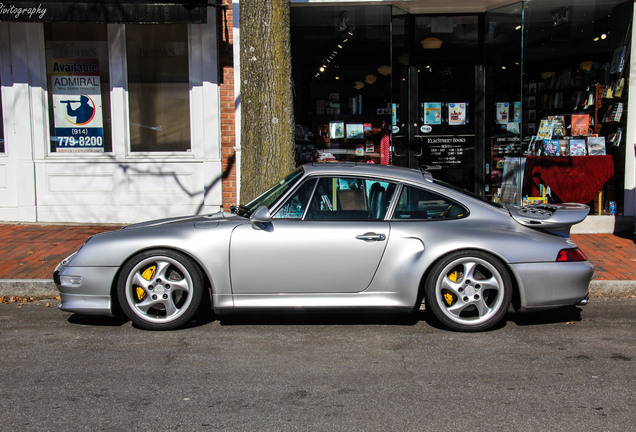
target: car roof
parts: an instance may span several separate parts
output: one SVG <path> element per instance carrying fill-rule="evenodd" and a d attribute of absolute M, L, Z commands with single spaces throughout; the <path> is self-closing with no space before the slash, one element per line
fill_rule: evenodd
<path fill-rule="evenodd" d="M 316 163 L 306 164 L 302 166 L 307 175 L 317 174 L 322 175 L 326 174 L 343 175 L 376 176 L 393 179 L 397 181 L 413 182 L 420 183 L 427 181 L 432 181 L 432 176 L 419 170 L 408 168 L 389 165 L 370 164 L 351 162 L 330 162 L 326 163 Z"/>

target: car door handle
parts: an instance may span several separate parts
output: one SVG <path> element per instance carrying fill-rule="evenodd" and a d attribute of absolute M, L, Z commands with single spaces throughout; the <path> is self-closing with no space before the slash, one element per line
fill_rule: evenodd
<path fill-rule="evenodd" d="M 386 236 L 384 234 L 380 234 L 369 232 L 371 233 L 367 233 L 360 235 L 356 236 L 356 239 L 366 241 L 382 241 L 386 240 Z"/>

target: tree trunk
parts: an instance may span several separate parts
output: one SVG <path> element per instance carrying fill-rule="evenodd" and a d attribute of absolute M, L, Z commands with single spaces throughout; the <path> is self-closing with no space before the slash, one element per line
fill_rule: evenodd
<path fill-rule="evenodd" d="M 295 168 L 293 101 L 291 83 L 290 14 L 289 0 L 241 0 L 239 10 L 240 28 L 241 150 L 241 201 L 246 204 Z"/>

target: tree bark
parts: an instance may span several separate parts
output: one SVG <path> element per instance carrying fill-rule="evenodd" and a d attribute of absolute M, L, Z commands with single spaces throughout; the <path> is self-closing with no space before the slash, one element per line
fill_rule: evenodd
<path fill-rule="evenodd" d="M 253 199 L 295 168 L 293 103 L 291 79 L 290 16 L 290 0 L 241 0 L 239 12 L 240 28 L 241 150 L 241 202 L 246 203 Z"/>

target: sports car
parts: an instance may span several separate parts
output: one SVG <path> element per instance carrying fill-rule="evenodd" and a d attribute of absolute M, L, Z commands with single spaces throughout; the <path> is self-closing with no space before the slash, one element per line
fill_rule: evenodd
<path fill-rule="evenodd" d="M 570 226 L 585 219 L 590 208 L 581 204 L 552 204 L 502 207 L 434 179 L 428 171 L 389 166 L 348 163 L 304 164 L 253 201 L 226 212 L 137 223 L 118 230 L 94 235 L 75 253 L 61 262 L 53 275 L 61 296 L 60 309 L 81 314 L 111 315 L 122 312 L 140 328 L 155 330 L 177 328 L 191 321 L 204 305 L 209 313 L 324 310 L 347 311 L 379 309 L 409 312 L 423 309 L 448 328 L 458 331 L 483 331 L 500 323 L 507 313 L 586 303 L 593 267 L 569 237 Z"/>

